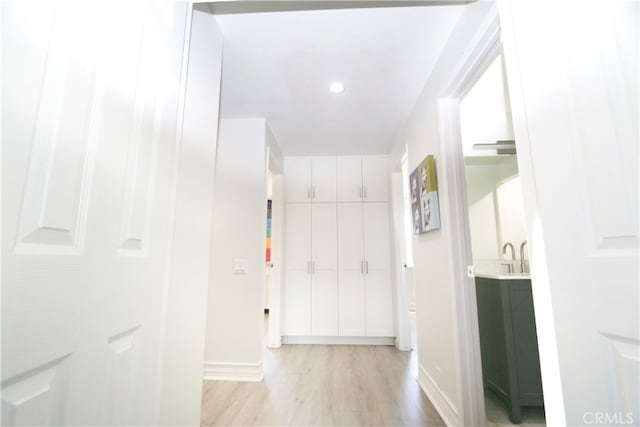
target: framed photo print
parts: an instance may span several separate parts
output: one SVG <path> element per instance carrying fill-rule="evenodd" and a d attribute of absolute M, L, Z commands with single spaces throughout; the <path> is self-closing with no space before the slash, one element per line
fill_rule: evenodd
<path fill-rule="evenodd" d="M 428 155 L 410 175 L 410 184 L 412 208 L 413 228 L 414 234 L 420 234 L 440 228 L 440 222 L 438 192 L 437 178 L 435 166 L 435 160 L 433 155 Z"/>

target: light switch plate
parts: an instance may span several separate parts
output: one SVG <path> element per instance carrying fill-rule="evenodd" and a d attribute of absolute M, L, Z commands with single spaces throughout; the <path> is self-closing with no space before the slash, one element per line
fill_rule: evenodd
<path fill-rule="evenodd" d="M 234 259 L 233 260 L 233 274 L 247 274 L 248 266 L 248 260 L 243 258 L 236 258 Z"/>

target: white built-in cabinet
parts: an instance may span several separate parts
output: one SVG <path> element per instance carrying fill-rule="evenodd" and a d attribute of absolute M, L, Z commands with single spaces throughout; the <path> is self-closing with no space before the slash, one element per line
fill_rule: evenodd
<path fill-rule="evenodd" d="M 336 336 L 338 332 L 338 259 L 336 251 L 337 241 L 337 208 L 336 203 L 318 203 L 312 205 L 312 250 L 311 273 L 311 336 Z"/>
<path fill-rule="evenodd" d="M 337 158 L 337 194 L 339 202 L 355 202 L 359 201 L 376 202 L 384 202 L 388 201 L 389 188 L 388 185 L 388 156 L 348 156 Z"/>
<path fill-rule="evenodd" d="M 365 203 L 352 202 L 338 204 L 338 217 L 339 311 L 339 336 L 363 336 L 384 337 L 393 335 L 393 319 L 390 265 L 390 247 L 388 203 L 383 202 Z"/>
<path fill-rule="evenodd" d="M 365 316 L 364 259 L 364 236 L 362 203 L 341 203 L 338 208 L 339 234 L 338 242 L 339 268 L 339 336 L 365 336 Z"/>
<path fill-rule="evenodd" d="M 287 204 L 286 213 L 285 266 L 283 335 L 300 337 L 394 337 L 392 285 L 390 270 L 390 240 L 388 194 L 388 161 L 386 156 L 349 156 L 345 157 L 293 157 L 285 159 L 285 171 Z"/>
<path fill-rule="evenodd" d="M 285 306 L 284 315 L 285 319 L 284 328 L 284 335 L 309 336 L 338 336 L 338 328 L 337 245 L 337 203 L 288 203 L 286 214 Z"/>
<path fill-rule="evenodd" d="M 285 268 L 284 297 L 284 308 L 283 312 L 285 321 L 283 327 L 283 335 L 311 335 L 311 323 L 310 319 L 311 305 L 311 204 L 288 203 L 286 209 Z"/>
<path fill-rule="evenodd" d="M 336 157 L 290 157 L 285 159 L 286 189 L 286 200 L 288 203 L 321 202 L 336 202 L 336 181 L 337 177 L 336 170 Z"/>

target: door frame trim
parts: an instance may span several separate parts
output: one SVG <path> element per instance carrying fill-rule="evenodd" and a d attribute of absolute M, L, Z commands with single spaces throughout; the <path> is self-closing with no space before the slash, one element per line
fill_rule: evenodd
<path fill-rule="evenodd" d="M 411 336 L 411 325 L 409 316 L 410 300 L 406 283 L 403 279 L 406 256 L 404 228 L 404 198 L 402 183 L 402 163 L 406 158 L 408 153 L 408 149 L 405 145 L 405 149 L 400 157 L 392 163 L 390 170 L 390 221 L 391 233 L 394 267 L 393 272 L 395 288 L 395 296 L 396 300 L 395 309 L 396 336 L 395 347 L 401 351 L 412 351 Z M 399 200 L 395 200 L 399 197 L 395 193 L 397 179 L 399 178 L 400 191 Z M 400 212 L 396 211 L 400 206 Z M 401 202 L 401 206 L 396 205 Z"/>
<path fill-rule="evenodd" d="M 284 162 L 280 152 L 269 146 L 268 151 L 266 172 L 271 171 L 272 175 L 272 236 L 271 259 L 274 266 L 271 272 L 269 295 L 269 312 L 268 329 L 266 347 L 271 348 L 280 348 L 282 344 L 283 299 L 284 295 L 282 283 L 284 279 L 284 241 L 285 213 L 286 205 L 284 200 L 285 196 Z"/>
<path fill-rule="evenodd" d="M 456 364 L 460 367 L 458 382 L 462 412 L 458 421 L 462 425 L 485 425 L 484 393 L 475 288 L 473 279 L 467 275 L 467 266 L 473 265 L 467 201 L 466 179 L 459 116 L 459 102 L 469 88 L 491 62 L 501 47 L 499 17 L 496 9 L 495 13 L 488 17 L 469 44 L 469 50 L 463 55 L 443 93 L 437 100 L 439 128 L 444 177 L 443 182 L 443 190 L 450 194 L 447 210 L 449 211 L 450 227 L 443 227 L 443 233 L 447 234 L 449 256 L 451 260 L 449 273 L 453 280 L 454 306 L 456 325 Z"/>

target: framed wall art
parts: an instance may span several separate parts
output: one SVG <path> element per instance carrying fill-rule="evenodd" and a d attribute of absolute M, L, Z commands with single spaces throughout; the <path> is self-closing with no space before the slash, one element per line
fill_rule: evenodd
<path fill-rule="evenodd" d="M 440 221 L 437 179 L 435 165 L 435 160 L 433 155 L 428 155 L 410 175 L 410 184 L 412 208 L 413 228 L 414 234 L 420 234 L 440 228 Z"/>

